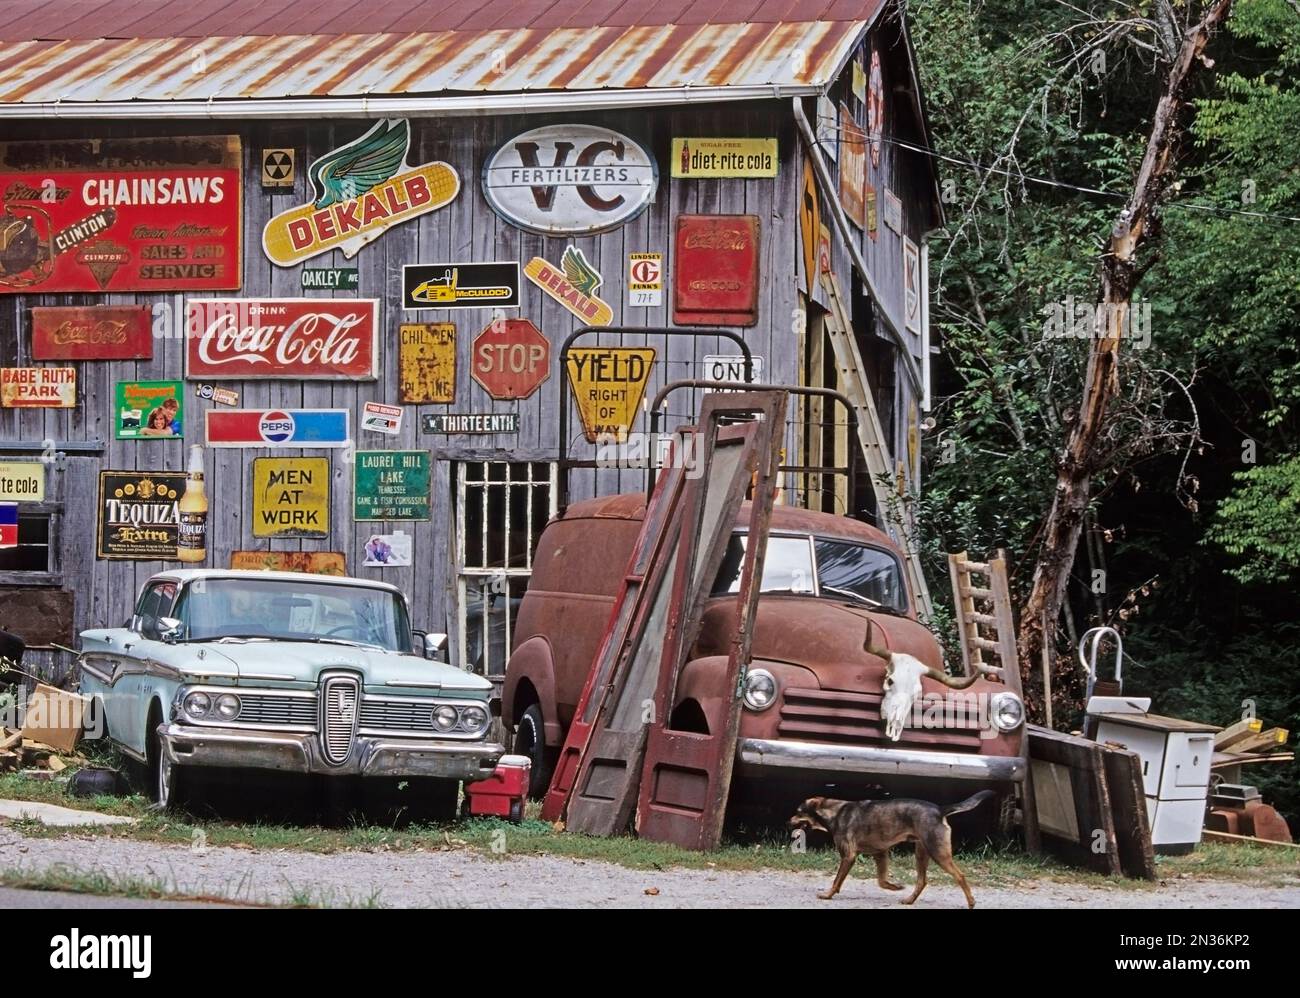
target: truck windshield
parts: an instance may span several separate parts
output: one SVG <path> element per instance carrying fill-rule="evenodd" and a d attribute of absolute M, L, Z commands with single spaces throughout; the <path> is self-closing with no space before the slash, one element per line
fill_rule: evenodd
<path fill-rule="evenodd" d="M 900 613 L 906 612 L 908 604 L 900 566 L 896 558 L 885 550 L 842 540 L 803 535 L 774 535 L 769 537 L 761 588 L 761 592 L 784 592 L 852 602 Z M 713 589 L 714 595 L 738 592 L 747 534 L 737 532 L 731 538 Z"/>
<path fill-rule="evenodd" d="M 355 643 L 406 653 L 411 652 L 411 633 L 404 603 L 394 592 L 336 584 L 248 579 L 200 579 L 188 584 L 174 614 L 184 623 L 183 640 L 202 641 L 226 638 Z"/>

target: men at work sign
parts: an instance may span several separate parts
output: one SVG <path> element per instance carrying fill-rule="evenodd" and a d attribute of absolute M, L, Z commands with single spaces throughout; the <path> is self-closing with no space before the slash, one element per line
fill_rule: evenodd
<path fill-rule="evenodd" d="M 329 531 L 329 460 L 324 457 L 290 457 L 286 458 L 256 458 L 253 463 L 253 536 L 260 537 L 326 538 Z"/>
<path fill-rule="evenodd" d="M 237 135 L 143 139 L 103 139 L 0 143 L 0 293 L 109 292 L 236 289 L 240 287 L 241 151 Z"/>
<path fill-rule="evenodd" d="M 310 168 L 315 200 L 275 216 L 265 225 L 262 242 L 267 257 L 276 265 L 287 267 L 337 248 L 349 259 L 391 227 L 449 204 L 459 193 L 460 181 L 455 169 L 445 162 L 433 162 L 412 168 L 405 163 L 410 143 L 410 125 L 406 119 L 382 119 L 359 138 L 315 161 Z"/>

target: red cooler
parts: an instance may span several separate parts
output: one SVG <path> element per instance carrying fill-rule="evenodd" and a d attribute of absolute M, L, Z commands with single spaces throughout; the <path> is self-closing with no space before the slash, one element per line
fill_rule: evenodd
<path fill-rule="evenodd" d="M 465 789 L 471 816 L 495 816 L 518 822 L 522 820 L 530 778 L 531 760 L 525 755 L 506 755 L 501 757 L 493 774 L 486 779 L 466 784 Z"/>

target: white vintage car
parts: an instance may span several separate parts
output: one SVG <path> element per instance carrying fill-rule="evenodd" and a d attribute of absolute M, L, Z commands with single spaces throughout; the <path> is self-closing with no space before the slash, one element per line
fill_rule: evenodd
<path fill-rule="evenodd" d="M 161 572 L 145 583 L 130 621 L 123 627 L 82 631 L 81 692 L 92 700 L 114 744 L 149 770 L 156 800 L 165 807 L 174 802 L 193 767 L 287 771 L 378 780 L 399 778 L 440 814 L 454 813 L 459 781 L 490 776 L 504 748 L 489 736 L 496 707 L 489 681 L 433 659 L 444 638 L 411 630 L 406 599 L 394 585 L 362 579 L 291 573 L 202 569 Z"/>

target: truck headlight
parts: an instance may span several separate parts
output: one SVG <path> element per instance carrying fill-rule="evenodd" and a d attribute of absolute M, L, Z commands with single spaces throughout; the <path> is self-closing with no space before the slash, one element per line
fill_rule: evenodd
<path fill-rule="evenodd" d="M 201 719 L 207 717 L 211 708 L 211 699 L 208 694 L 196 691 L 189 694 L 185 697 L 183 704 L 185 712 L 192 718 Z"/>
<path fill-rule="evenodd" d="M 465 708 L 461 711 L 460 718 L 462 726 L 467 732 L 476 733 L 484 729 L 487 725 L 489 718 L 487 711 L 481 707 L 473 705 Z"/>
<path fill-rule="evenodd" d="M 989 708 L 990 721 L 996 729 L 1002 732 L 1010 732 L 1021 726 L 1024 722 L 1025 712 L 1023 702 L 1016 694 L 1009 692 L 999 692 L 991 697 Z"/>
<path fill-rule="evenodd" d="M 765 669 L 750 669 L 746 674 L 743 689 L 743 699 L 746 706 L 755 711 L 761 711 L 770 707 L 777 700 L 777 683 L 773 675 Z"/>
<path fill-rule="evenodd" d="M 228 721 L 233 720 L 240 714 L 241 703 L 238 697 L 232 694 L 223 694 L 217 698 L 215 713 L 221 718 Z"/>

